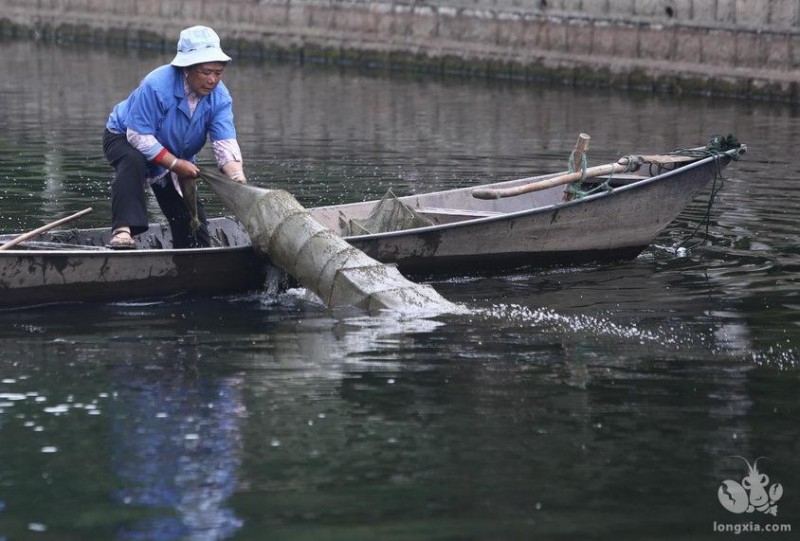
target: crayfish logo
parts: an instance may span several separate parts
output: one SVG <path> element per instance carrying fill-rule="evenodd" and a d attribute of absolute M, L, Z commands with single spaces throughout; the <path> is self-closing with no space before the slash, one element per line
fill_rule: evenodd
<path fill-rule="evenodd" d="M 743 457 L 738 456 L 734 458 L 741 458 L 747 466 L 748 470 L 741 483 L 733 480 L 724 480 L 718 490 L 718 498 L 723 507 L 730 512 L 735 514 L 750 513 L 756 511 L 777 516 L 778 508 L 776 502 L 783 496 L 783 486 L 779 483 L 769 484 L 769 477 L 757 469 L 758 462 L 762 457 L 758 457 L 752 465 Z"/>

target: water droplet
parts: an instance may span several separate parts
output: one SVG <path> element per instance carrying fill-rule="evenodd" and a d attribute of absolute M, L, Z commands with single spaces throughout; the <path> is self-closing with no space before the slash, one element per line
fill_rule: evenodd
<path fill-rule="evenodd" d="M 56 406 L 46 408 L 43 410 L 47 413 L 52 413 L 57 415 L 60 414 L 65 413 L 69 411 L 69 407 L 65 404 L 61 404 Z"/>

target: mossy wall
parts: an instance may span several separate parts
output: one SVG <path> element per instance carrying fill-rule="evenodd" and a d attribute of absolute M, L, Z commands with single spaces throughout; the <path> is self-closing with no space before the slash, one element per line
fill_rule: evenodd
<path fill-rule="evenodd" d="M 392 1 L 343 0 L 226 0 L 222 2 L 203 0 L 1 0 L 0 31 L 5 35 L 142 47 L 156 47 L 172 51 L 181 27 L 203 23 L 216 28 L 227 51 L 240 56 L 275 56 L 310 61 L 363 65 L 375 68 L 429 71 L 530 80 L 552 80 L 569 84 L 615 86 L 683 92 L 797 101 L 800 63 L 800 3 L 796 0 L 424 0 Z"/>

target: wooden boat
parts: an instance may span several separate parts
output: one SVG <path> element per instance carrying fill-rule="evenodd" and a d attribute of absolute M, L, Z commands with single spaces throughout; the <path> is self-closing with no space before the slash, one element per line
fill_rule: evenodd
<path fill-rule="evenodd" d="M 347 236 L 341 224 L 367 218 L 377 205 L 376 200 L 308 209 L 318 221 L 344 236 L 347 241 L 381 262 L 397 264 L 402 272 L 417 276 L 438 273 L 457 275 L 479 270 L 499 273 L 512 268 L 631 259 L 643 251 L 698 194 L 720 175 L 722 168 L 746 150 L 743 144 L 727 150 L 644 166 L 638 173 L 616 173 L 583 180 L 582 189 L 600 188 L 582 197 L 566 201 L 564 185 L 496 199 L 479 199 L 473 196 L 477 190 L 511 191 L 564 174 L 547 175 L 397 198 L 429 221 L 430 226 Z M 137 239 L 137 251 L 116 251 L 105 248 L 109 235 L 108 229 L 54 230 L 0 253 L 0 308 L 58 302 L 107 301 L 158 297 L 179 294 L 225 294 L 262 289 L 268 276 L 281 272 L 253 252 L 248 235 L 236 219 L 224 216 L 208 221 L 216 246 L 198 249 L 171 249 L 169 227 L 157 223 Z M 0 235 L 0 244 L 18 235 Z"/>

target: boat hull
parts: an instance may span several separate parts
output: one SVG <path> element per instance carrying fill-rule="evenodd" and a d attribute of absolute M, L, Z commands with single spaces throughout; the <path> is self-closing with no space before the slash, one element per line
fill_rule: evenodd
<path fill-rule="evenodd" d="M 184 294 L 227 294 L 263 288 L 268 267 L 249 247 L 188 250 L 149 250 L 121 252 L 95 252 L 88 254 L 77 251 L 46 253 L 29 252 L 12 260 L 0 256 L 0 306 L 33 305 L 51 303 L 105 301 L 152 298 Z"/>
<path fill-rule="evenodd" d="M 635 258 L 716 176 L 733 156 L 717 155 L 654 176 L 619 178 L 619 186 L 573 201 L 563 202 L 563 186 L 510 198 L 485 201 L 471 197 L 472 187 L 403 197 L 404 202 L 421 213 L 435 218 L 435 225 L 402 231 L 344 237 L 348 242 L 381 262 L 395 264 L 405 273 L 415 276 L 439 274 L 461 275 L 477 271 L 499 273 L 524 266 L 533 267 Z M 45 233 L 39 238 L 44 242 L 63 243 L 54 248 L 0 250 L 0 308 L 48 303 L 139 299 L 183 294 L 206 295 L 234 293 L 264 289 L 266 278 L 276 282 L 286 275 L 253 252 L 244 228 L 233 218 L 211 219 L 209 227 L 218 247 L 195 249 L 170 250 L 169 230 L 163 225 L 154 225 L 138 239 L 138 251 L 114 251 L 101 248 L 108 240 L 109 230 L 94 229 Z M 376 201 L 309 209 L 318 221 L 337 231 L 342 216 L 366 217 Z M 529 178 L 492 185 L 502 187 L 524 184 Z M 0 241 L 10 240 L 15 235 L 0 235 Z"/>
<path fill-rule="evenodd" d="M 717 172 L 718 162 L 710 160 L 683 169 L 623 186 L 578 200 L 537 207 L 532 196 L 529 209 L 419 230 L 412 235 L 403 231 L 350 238 L 350 243 L 382 262 L 395 263 L 406 272 L 458 273 L 467 270 L 495 270 L 523 266 L 545 266 L 596 261 L 610 261 L 635 258 L 662 232 L 700 191 L 707 187 Z M 403 199 L 406 203 L 421 209 L 431 202 L 412 196 Z M 438 201 L 443 205 L 455 206 L 458 202 Z M 563 189 L 556 188 L 557 196 L 562 197 Z M 515 204 L 525 203 L 522 195 Z"/>

